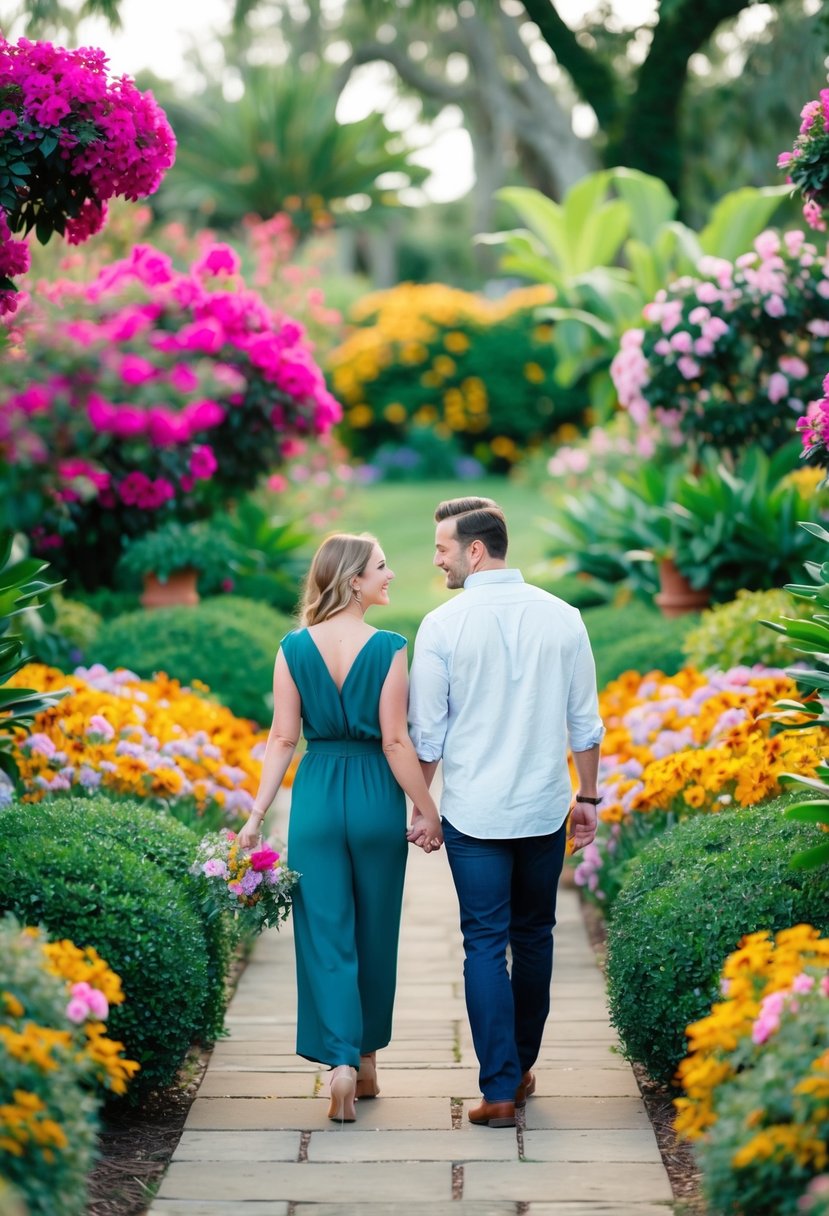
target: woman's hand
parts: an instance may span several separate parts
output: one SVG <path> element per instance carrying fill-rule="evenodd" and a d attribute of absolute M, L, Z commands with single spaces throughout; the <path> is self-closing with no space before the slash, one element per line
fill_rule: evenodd
<path fill-rule="evenodd" d="M 251 851 L 261 842 L 261 831 L 262 819 L 252 813 L 244 827 L 239 831 L 238 840 L 240 848 L 245 851 Z"/>
<path fill-rule="evenodd" d="M 406 835 L 409 842 L 414 844 L 421 848 L 427 853 L 439 850 L 443 843 L 443 836 L 440 823 L 427 817 L 419 812 L 415 812 Z"/>

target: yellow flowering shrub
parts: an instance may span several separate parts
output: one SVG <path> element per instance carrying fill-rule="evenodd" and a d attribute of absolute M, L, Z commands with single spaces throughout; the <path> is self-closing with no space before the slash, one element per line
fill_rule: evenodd
<path fill-rule="evenodd" d="M 139 1067 L 136 1062 L 124 1058 L 122 1044 L 107 1038 L 105 1021 L 111 1005 L 123 1001 L 120 980 L 94 949 L 80 949 L 70 941 L 49 943 L 38 929 L 22 927 L 9 915 L 0 922 L 0 1172 L 24 1195 L 31 1216 L 80 1216 L 86 1209 L 86 1176 L 94 1160 L 97 1130 L 97 1109 L 102 1089 L 122 1094 Z"/>
<path fill-rule="evenodd" d="M 354 453 L 369 456 L 384 442 L 404 444 L 414 428 L 431 428 L 490 466 L 509 468 L 526 446 L 552 433 L 564 420 L 581 416 L 584 402 L 556 384 L 550 324 L 537 320 L 537 309 L 553 300 L 552 288 L 541 286 L 519 289 L 496 301 L 440 284 L 405 284 L 366 296 L 352 310 L 351 319 L 358 328 L 329 356 L 328 367 L 335 394 L 345 405 L 343 433 Z"/>
<path fill-rule="evenodd" d="M 594 899 L 607 909 L 616 897 L 624 864 L 652 835 L 693 814 L 716 812 L 728 806 L 750 807 L 780 792 L 779 776 L 792 770 L 813 775 L 828 745 L 827 732 L 820 728 L 771 735 L 771 722 L 765 717 L 776 701 L 797 696 L 796 683 L 779 669 L 737 667 L 725 672 L 702 672 L 688 666 L 669 678 L 657 671 L 644 675 L 628 671 L 600 692 L 600 713 L 605 726 L 599 782 L 604 801 L 599 811 L 600 829 L 596 842 L 585 851 L 576 871 L 576 881 Z"/>
<path fill-rule="evenodd" d="M 97 791 L 143 798 L 203 818 L 216 819 L 216 810 L 222 822 L 235 823 L 247 817 L 258 785 L 267 735 L 219 704 L 161 674 L 143 681 L 124 671 L 110 672 L 98 665 L 81 674 L 66 675 L 55 669 L 34 664 L 24 667 L 8 684 L 43 691 L 69 687 L 70 691 L 57 705 L 34 718 L 31 734 L 16 733 L 14 751 L 25 793 L 22 800 L 36 803 L 51 793 Z"/>
<path fill-rule="evenodd" d="M 749 934 L 726 960 L 721 975 L 722 999 L 714 1003 L 709 1014 L 687 1028 L 689 1050 L 677 1073 L 685 1095 L 675 1100 L 677 1134 L 695 1142 L 712 1210 L 755 1216 L 792 1216 L 803 1209 L 798 1199 L 829 1166 L 829 940 L 810 925 L 801 924 L 771 936 L 766 930 Z"/>

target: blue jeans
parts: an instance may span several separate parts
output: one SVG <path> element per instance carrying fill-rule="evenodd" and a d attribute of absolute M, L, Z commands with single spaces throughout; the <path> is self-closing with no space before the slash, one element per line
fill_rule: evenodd
<path fill-rule="evenodd" d="M 512 1101 L 522 1075 L 536 1062 L 549 1009 L 557 887 L 563 864 L 566 840 L 566 826 L 547 836 L 506 839 L 479 839 L 462 834 L 444 817 L 443 830 L 449 863 L 458 896 L 465 953 L 464 975 L 466 1002 L 473 1041 L 480 1068 L 480 1088 L 487 1102 Z M 509 945 L 512 958 L 511 975 L 507 968 L 506 952 Z"/>

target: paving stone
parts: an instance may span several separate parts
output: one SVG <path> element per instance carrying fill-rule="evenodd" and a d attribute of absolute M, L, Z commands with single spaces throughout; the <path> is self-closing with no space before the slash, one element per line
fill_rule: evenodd
<path fill-rule="evenodd" d="M 190 1109 L 185 1125 L 186 1130 L 254 1129 L 259 1130 L 311 1130 L 337 1127 L 327 1118 L 328 1102 L 321 1098 L 306 1099 L 230 1098 L 197 1098 Z M 391 1129 L 447 1130 L 451 1128 L 451 1108 L 448 1096 L 443 1098 L 378 1099 L 360 1106 L 358 1117 L 360 1126 Z"/>
<path fill-rule="evenodd" d="M 161 1200 L 180 1198 L 228 1202 L 235 1201 L 238 1209 L 245 1210 L 239 1196 L 242 1186 L 245 1200 L 286 1200 L 290 1202 L 311 1202 L 360 1203 L 369 1198 L 374 1202 L 399 1202 L 403 1197 L 414 1196 L 423 1203 L 435 1200 L 451 1201 L 452 1169 L 450 1163 L 337 1163 L 325 1164 L 297 1163 L 275 1164 L 256 1162 L 247 1164 L 243 1171 L 228 1170 L 224 1163 L 172 1163 L 164 1177 L 157 1197 Z"/>
<path fill-rule="evenodd" d="M 369 1136 L 355 1126 L 343 1128 L 342 1133 L 335 1136 L 311 1136 L 308 1146 L 308 1160 L 312 1162 L 365 1161 L 415 1161 L 434 1162 L 439 1161 L 460 1162 L 476 1160 L 518 1161 L 518 1146 L 515 1134 L 506 1134 L 485 1140 L 469 1125 L 451 1133 L 432 1131 L 378 1131 Z"/>
<path fill-rule="evenodd" d="M 473 1202 L 456 1201 L 447 1203 L 419 1200 L 414 1197 L 396 1202 L 378 1203 L 368 1200 L 357 1204 L 311 1204 L 301 1203 L 294 1206 L 292 1211 L 298 1216 L 410 1216 L 420 1214 L 431 1216 L 515 1216 L 516 1204 L 507 1202 Z"/>
<path fill-rule="evenodd" d="M 214 1203 L 207 1201 L 173 1200 L 156 1200 L 146 1216 L 241 1216 L 288 1216 L 289 1206 L 288 1201 L 245 1201 L 241 1203 L 237 1201 Z"/>
<path fill-rule="evenodd" d="M 622 1198 L 630 1208 L 639 1203 L 670 1202 L 673 1197 L 663 1165 L 616 1162 L 611 1170 L 585 1168 L 584 1163 L 555 1162 L 551 1163 L 517 1162 L 473 1162 L 464 1166 L 463 1197 L 468 1200 L 491 1199 L 509 1199 L 515 1202 L 565 1201 L 587 1203 L 598 1201 L 613 1203 Z"/>
<path fill-rule="evenodd" d="M 641 1098 L 615 1097 L 611 1098 L 585 1097 L 549 1098 L 536 1094 L 526 1104 L 526 1126 L 528 1131 L 552 1129 L 594 1129 L 598 1131 L 605 1129 L 651 1129 L 651 1124 Z"/>
<path fill-rule="evenodd" d="M 661 1156 L 652 1130 L 649 1126 L 638 1130 L 623 1129 L 555 1130 L 526 1130 L 524 1134 L 524 1151 L 526 1161 L 546 1161 L 579 1162 L 598 1164 L 605 1162 L 646 1162 L 661 1165 Z"/>
<path fill-rule="evenodd" d="M 210 1067 L 199 1088 L 199 1096 L 205 1098 L 228 1097 L 274 1097 L 314 1097 L 317 1089 L 318 1074 L 286 1074 L 281 1071 L 266 1071 L 259 1069 L 255 1071 L 220 1070 Z"/>
<path fill-rule="evenodd" d="M 571 1203 L 566 1201 L 561 1203 L 554 1201 L 528 1204 L 526 1210 L 529 1216 L 670 1216 L 674 1209 L 672 1200 L 660 1204 L 644 1203 L 629 1204 L 615 1200 L 608 1203 L 593 1200 Z"/>
<path fill-rule="evenodd" d="M 174 1154 L 174 1161 L 240 1162 L 255 1161 L 298 1161 L 302 1134 L 298 1131 L 245 1131 L 233 1130 L 211 1131 L 192 1131 L 184 1130 Z"/>

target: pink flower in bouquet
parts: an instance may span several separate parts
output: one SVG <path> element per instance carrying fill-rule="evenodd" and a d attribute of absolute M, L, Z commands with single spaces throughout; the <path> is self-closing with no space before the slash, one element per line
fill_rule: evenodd
<path fill-rule="evenodd" d="M 279 860 L 280 855 L 267 845 L 250 854 L 250 860 L 253 870 L 258 871 L 263 871 L 271 869 Z"/>
<path fill-rule="evenodd" d="M 226 877 L 228 872 L 226 863 L 222 860 L 217 858 L 211 858 L 203 864 L 202 868 L 205 875 L 209 877 Z"/>

